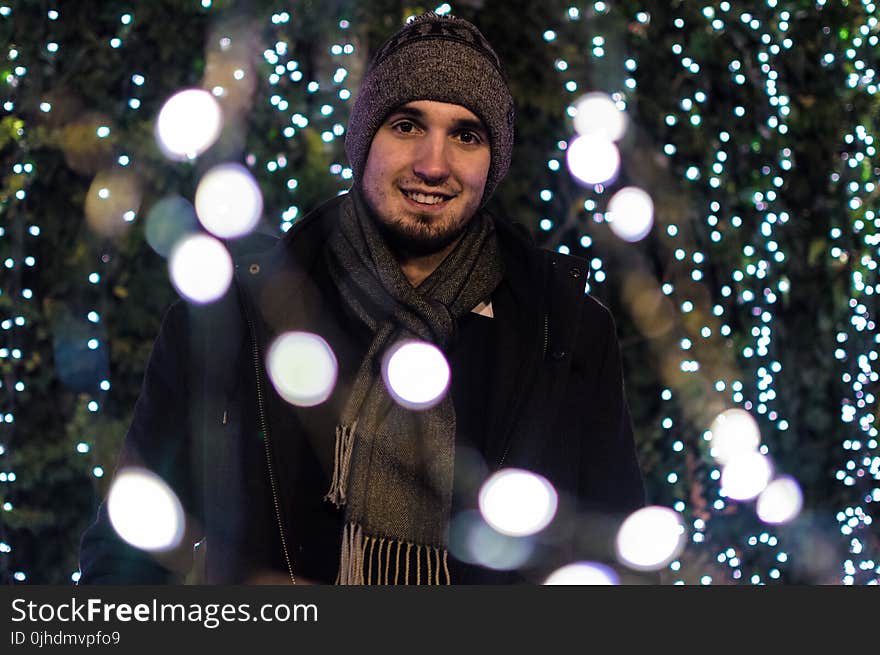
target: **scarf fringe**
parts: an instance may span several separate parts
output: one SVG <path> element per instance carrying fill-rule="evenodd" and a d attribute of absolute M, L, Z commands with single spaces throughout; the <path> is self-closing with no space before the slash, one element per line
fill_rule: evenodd
<path fill-rule="evenodd" d="M 346 493 L 355 433 L 358 422 L 356 418 L 350 425 L 337 425 L 334 454 L 334 469 L 330 488 L 324 498 L 333 503 L 337 508 L 341 508 L 346 502 Z"/>
<path fill-rule="evenodd" d="M 336 581 L 337 585 L 375 585 L 404 584 L 451 585 L 451 578 L 448 566 L 448 551 L 444 548 L 364 535 L 362 527 L 354 522 L 344 525 L 339 570 Z M 401 563 L 401 549 L 405 550 Z M 392 563 L 392 550 L 396 551 Z M 415 550 L 415 562 L 411 560 Z"/>

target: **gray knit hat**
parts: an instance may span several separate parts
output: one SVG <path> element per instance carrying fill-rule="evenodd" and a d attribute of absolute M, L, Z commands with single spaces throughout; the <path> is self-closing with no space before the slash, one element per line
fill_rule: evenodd
<path fill-rule="evenodd" d="M 385 42 L 375 55 L 363 80 L 351 113 L 345 141 L 346 150 L 356 183 L 360 182 L 374 135 L 388 115 L 398 107 L 412 101 L 428 100 L 458 104 L 472 111 L 488 127 L 491 152 L 491 161 L 482 202 L 488 199 L 509 168 L 514 136 L 514 106 L 500 59 L 477 28 L 468 21 L 447 15 L 443 16 L 430 12 L 413 19 Z"/>

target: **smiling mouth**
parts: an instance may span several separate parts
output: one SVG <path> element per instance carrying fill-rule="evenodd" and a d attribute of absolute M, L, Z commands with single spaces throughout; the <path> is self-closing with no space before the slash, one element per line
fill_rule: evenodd
<path fill-rule="evenodd" d="M 410 191 L 402 188 L 401 191 L 405 197 L 419 204 L 426 205 L 435 205 L 443 203 L 455 196 L 450 196 L 441 194 L 425 193 L 414 191 Z"/>

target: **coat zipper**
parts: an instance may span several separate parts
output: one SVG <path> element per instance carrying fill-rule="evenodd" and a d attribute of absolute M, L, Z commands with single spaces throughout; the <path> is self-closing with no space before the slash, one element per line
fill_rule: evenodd
<path fill-rule="evenodd" d="M 546 358 L 549 342 L 549 315 L 546 311 L 543 316 L 543 334 L 542 361 Z M 497 465 L 496 470 L 498 470 L 502 467 L 510 449 L 510 439 L 508 439 L 504 452 Z"/>
<path fill-rule="evenodd" d="M 548 313 L 545 312 L 543 318 L 543 341 L 542 360 L 546 358 L 549 342 L 549 318 Z"/>
<path fill-rule="evenodd" d="M 273 470 L 268 427 L 265 416 L 259 349 L 257 343 L 256 334 L 250 314 L 246 309 L 247 322 L 250 330 L 256 377 L 257 398 L 260 426 L 263 438 L 264 447 L 275 513 L 285 560 L 292 584 L 296 584 L 281 516 L 279 498 L 276 481 Z"/>

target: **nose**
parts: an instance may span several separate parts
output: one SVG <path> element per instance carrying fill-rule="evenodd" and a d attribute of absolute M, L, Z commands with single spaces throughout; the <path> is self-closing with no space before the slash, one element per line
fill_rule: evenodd
<path fill-rule="evenodd" d="M 450 174 L 450 168 L 446 146 L 446 140 L 443 134 L 432 134 L 419 141 L 413 163 L 413 173 L 428 185 L 439 185 L 444 183 Z"/>

